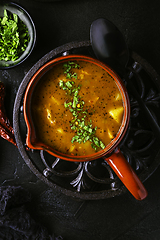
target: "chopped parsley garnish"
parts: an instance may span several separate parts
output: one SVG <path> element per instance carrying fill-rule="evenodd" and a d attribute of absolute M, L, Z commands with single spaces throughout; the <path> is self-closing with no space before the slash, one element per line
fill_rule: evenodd
<path fill-rule="evenodd" d="M 72 71 L 73 68 L 77 68 L 81 67 L 79 65 L 74 63 L 75 62 L 69 62 L 63 65 L 66 69 L 63 74 L 66 74 L 66 78 L 67 78 L 71 79 L 65 82 L 62 80 L 59 81 L 59 87 L 61 87 L 65 92 L 71 96 L 71 101 L 69 102 L 64 102 L 64 106 L 69 109 L 73 116 L 72 120 L 70 121 L 70 125 L 71 129 L 75 132 L 75 136 L 72 138 L 71 142 L 86 143 L 84 142 L 89 141 L 91 142 L 91 146 L 95 149 L 95 151 L 99 148 L 104 149 L 105 147 L 104 143 L 95 135 L 96 133 L 97 127 L 94 128 L 92 125 L 92 121 L 91 120 L 87 120 L 88 111 L 84 107 L 85 103 L 79 94 L 79 91 L 81 87 L 80 85 L 76 86 L 75 82 L 71 80 L 77 76 L 77 74 Z"/>
<path fill-rule="evenodd" d="M 17 14 L 13 14 L 9 12 L 8 13 L 6 9 L 4 11 L 4 15 L 1 19 L 0 17 L 0 60 L 7 61 L 14 61 L 20 57 L 25 50 L 29 42 L 30 38 L 27 27 L 26 26 L 18 17 Z"/>
<path fill-rule="evenodd" d="M 66 69 L 64 72 L 65 75 L 66 73 L 66 78 L 70 79 L 73 78 L 77 79 L 77 73 L 71 71 L 73 67 L 74 68 L 78 68 L 81 67 L 77 64 L 73 62 L 70 62 L 69 60 L 69 62 L 63 65 Z"/>

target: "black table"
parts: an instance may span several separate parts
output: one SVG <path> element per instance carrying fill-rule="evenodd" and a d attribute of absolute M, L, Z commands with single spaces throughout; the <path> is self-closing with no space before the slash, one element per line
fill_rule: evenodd
<path fill-rule="evenodd" d="M 57 236 L 61 235 L 66 240 L 116 240 L 154 240 L 160 239 L 160 230 L 159 226 L 160 218 L 160 192 L 159 188 L 160 180 L 160 167 L 143 183 L 148 191 L 148 197 L 141 202 L 134 199 L 129 192 L 116 197 L 102 200 L 86 201 L 75 199 L 51 188 L 46 184 L 35 176 L 26 164 L 16 147 L 0 137 L 0 176 L 1 186 L 21 186 L 32 194 L 32 202 L 27 206 L 33 218 L 47 228 L 51 235 L 53 232 Z M 139 0 L 130 2 L 123 0 L 118 1 L 114 0 L 83 0 L 79 1 L 75 0 L 54 1 L 14 0 L 29 12 L 35 24 L 37 32 L 37 40 L 36 45 L 32 53 L 24 63 L 14 68 L 7 70 L 0 70 L 0 80 L 5 83 L 6 91 L 5 105 L 7 114 L 11 121 L 13 118 L 13 112 L 14 102 L 18 88 L 28 70 L 42 57 L 51 50 L 69 42 L 89 40 L 89 31 L 92 21 L 100 17 L 106 18 L 112 21 L 121 31 L 124 35 L 130 49 L 138 54 L 143 58 L 160 74 L 159 61 L 160 63 L 160 5 L 158 0 L 152 1 Z"/>

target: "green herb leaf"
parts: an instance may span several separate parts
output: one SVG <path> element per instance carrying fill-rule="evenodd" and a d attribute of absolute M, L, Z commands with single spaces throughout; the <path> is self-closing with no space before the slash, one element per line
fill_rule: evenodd
<path fill-rule="evenodd" d="M 66 84 L 66 85 L 68 88 L 72 88 L 72 82 L 71 81 L 67 81 Z"/>
<path fill-rule="evenodd" d="M 0 60 L 7 61 L 14 61 L 20 57 L 25 50 L 29 42 L 30 38 L 27 27 L 24 24 L 18 17 L 17 15 L 13 13 L 13 14 L 9 12 L 8 13 L 6 9 L 4 11 L 4 16 L 1 20 L 0 18 Z"/>
<path fill-rule="evenodd" d="M 64 84 L 63 80 L 59 80 L 59 86 L 62 87 L 64 86 Z"/>
<path fill-rule="evenodd" d="M 76 106 L 78 103 L 78 99 L 75 95 L 73 98 L 73 102 L 72 107 L 75 108 L 76 108 Z"/>
<path fill-rule="evenodd" d="M 88 115 L 89 115 L 88 111 L 83 109 L 85 104 L 85 103 L 82 99 L 81 101 L 81 96 L 79 96 L 79 91 L 81 88 L 81 86 L 76 87 L 75 82 L 71 81 L 67 81 L 65 84 L 61 79 L 59 82 L 59 86 L 64 90 L 70 94 L 72 99 L 72 102 L 67 103 L 65 102 L 64 104 L 65 108 L 68 108 L 72 114 L 73 118 L 70 122 L 71 131 L 72 130 L 76 132 L 75 136 L 72 138 L 71 142 L 85 143 L 86 141 L 90 141 L 92 146 L 95 150 L 96 152 L 97 148 L 103 148 L 104 150 L 105 146 L 102 141 L 101 142 L 97 136 L 96 138 L 96 133 L 97 127 L 93 128 L 92 125 L 92 120 L 88 121 L 86 120 Z M 66 74 L 66 78 L 70 78 L 69 79 L 73 78 L 77 79 L 77 73 L 71 72 L 71 69 L 80 67 L 79 65 L 73 62 L 68 62 L 63 65 L 66 69 L 63 74 Z"/>
<path fill-rule="evenodd" d="M 105 146 L 103 142 L 101 140 L 100 142 L 100 146 L 103 150 L 105 147 Z"/>

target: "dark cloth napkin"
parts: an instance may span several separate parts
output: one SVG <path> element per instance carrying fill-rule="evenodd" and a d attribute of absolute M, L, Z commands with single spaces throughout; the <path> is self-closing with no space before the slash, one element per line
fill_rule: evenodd
<path fill-rule="evenodd" d="M 63 238 L 61 237 L 57 237 L 49 235 L 48 230 L 40 224 L 35 221 L 28 211 L 26 205 L 28 203 L 31 201 L 31 195 L 26 190 L 21 187 L 13 186 L 3 186 L 1 187 L 0 188 L 0 240 L 63 240 Z"/>

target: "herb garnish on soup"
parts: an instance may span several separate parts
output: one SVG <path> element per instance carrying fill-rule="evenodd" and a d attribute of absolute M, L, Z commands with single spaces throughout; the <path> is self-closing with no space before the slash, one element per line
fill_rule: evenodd
<path fill-rule="evenodd" d="M 37 87 L 33 96 L 32 105 L 32 114 L 38 136 L 42 142 L 59 151 L 66 154 L 80 156 L 92 154 L 106 147 L 116 136 L 122 123 L 124 108 L 121 94 L 115 81 L 109 73 L 108 73 L 102 68 L 92 63 L 84 61 L 75 61 L 61 64 L 55 66 L 42 77 L 41 82 Z"/>

